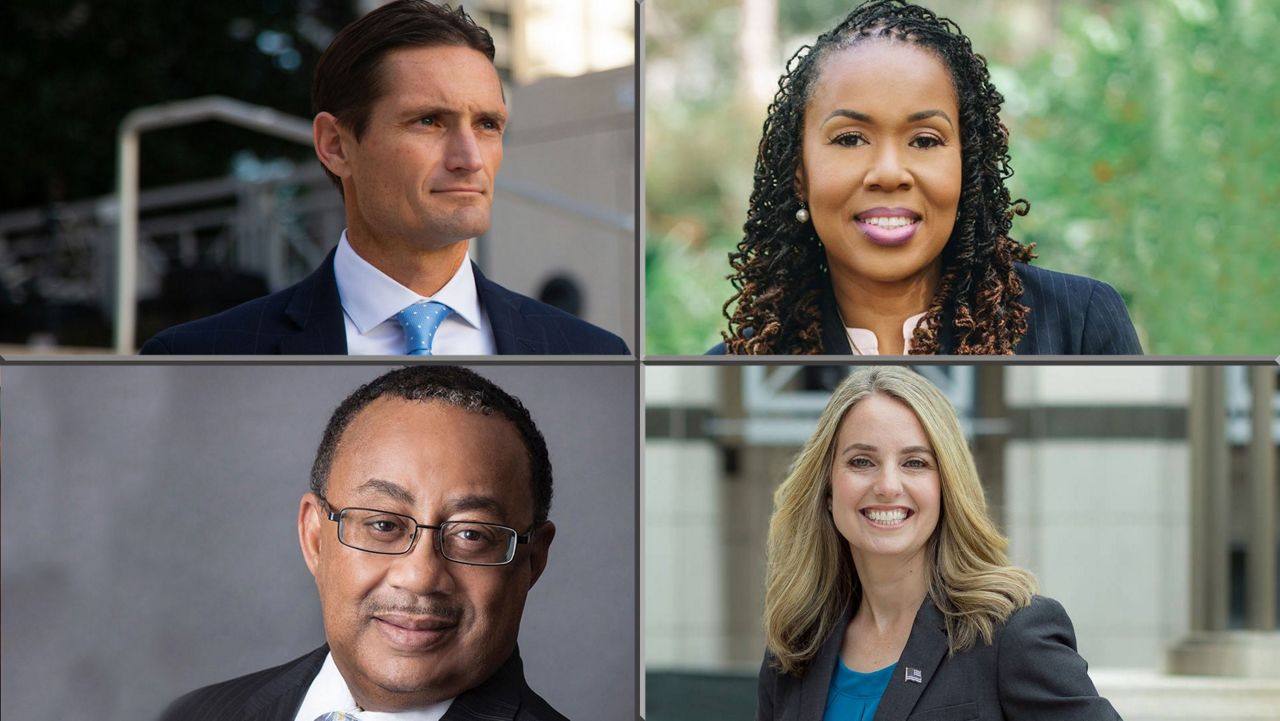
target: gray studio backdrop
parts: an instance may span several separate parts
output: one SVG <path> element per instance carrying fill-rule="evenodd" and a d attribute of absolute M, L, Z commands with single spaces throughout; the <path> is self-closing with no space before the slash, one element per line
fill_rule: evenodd
<path fill-rule="evenodd" d="M 112 721 L 154 718 L 166 703 L 187 690 L 289 661 L 324 642 L 316 590 L 299 551 L 294 518 L 322 428 L 335 405 L 354 388 L 390 368 L 367 366 L 85 366 L 5 367 L 3 378 L 3 581 L 0 715 L 6 718 Z M 558 528 L 546 573 L 530 593 L 519 640 L 529 683 L 559 710 L 574 719 L 634 719 L 637 707 L 636 570 L 636 380 L 633 366 L 484 366 L 475 369 L 522 399 L 547 438 L 556 476 L 552 517 Z"/>

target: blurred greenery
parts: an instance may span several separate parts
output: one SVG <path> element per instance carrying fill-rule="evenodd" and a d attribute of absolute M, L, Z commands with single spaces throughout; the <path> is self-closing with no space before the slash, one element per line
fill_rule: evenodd
<path fill-rule="evenodd" d="M 1015 220 L 1013 237 L 1037 244 L 1038 266 L 1100 278 L 1116 287 L 1127 302 L 1147 353 L 1163 355 L 1275 355 L 1280 349 L 1280 164 L 1274 160 L 1280 144 L 1280 54 L 1278 4 L 1245 0 L 1174 0 L 1138 3 L 1102 0 L 1050 3 L 1034 0 L 926 0 L 924 4 L 957 21 L 989 61 L 996 84 L 1006 98 L 1003 116 L 1011 130 L 1012 194 L 1032 201 L 1032 214 Z M 746 101 L 738 58 L 743 0 L 718 0 L 695 5 L 659 1 L 646 3 L 647 354 L 698 355 L 716 342 L 725 323 L 720 309 L 729 294 L 727 254 L 740 237 L 766 99 Z M 774 66 L 779 74 L 791 53 L 849 12 L 847 0 L 780 2 Z"/>

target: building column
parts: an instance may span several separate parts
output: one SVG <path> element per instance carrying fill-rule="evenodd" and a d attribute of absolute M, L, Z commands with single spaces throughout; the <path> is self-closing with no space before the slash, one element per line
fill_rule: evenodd
<path fill-rule="evenodd" d="M 1248 458 L 1249 465 L 1247 478 L 1250 499 L 1246 581 L 1248 622 L 1251 629 L 1261 631 L 1274 631 L 1276 627 L 1276 586 L 1277 508 L 1275 447 L 1272 431 L 1273 416 L 1272 405 L 1276 382 L 1276 370 L 1269 365 L 1251 367 L 1249 371 L 1251 394 L 1251 423 L 1252 429 Z"/>
<path fill-rule="evenodd" d="M 1193 495 L 1192 632 L 1169 650 L 1167 668 L 1172 674 L 1272 679 L 1280 678 L 1280 634 L 1275 634 L 1276 532 L 1276 495 L 1275 442 L 1273 433 L 1275 369 L 1268 366 L 1248 369 L 1250 392 L 1250 438 L 1244 475 L 1248 508 L 1230 507 L 1230 471 L 1226 425 L 1228 413 L 1223 366 L 1208 366 L 1193 369 L 1193 390 L 1189 430 L 1192 441 Z M 1230 521 L 1234 512 L 1247 526 L 1245 586 L 1247 630 L 1228 630 Z"/>
<path fill-rule="evenodd" d="M 1228 451 L 1225 430 L 1225 403 L 1224 370 L 1221 366 L 1193 367 L 1188 432 L 1191 446 L 1192 496 L 1191 631 L 1219 631 L 1227 628 L 1229 582 L 1228 513 L 1229 498 Z"/>

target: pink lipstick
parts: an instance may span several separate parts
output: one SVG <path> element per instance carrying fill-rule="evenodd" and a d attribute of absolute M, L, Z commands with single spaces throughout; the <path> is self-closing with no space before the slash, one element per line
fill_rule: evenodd
<path fill-rule="evenodd" d="M 919 228 L 921 219 L 919 213 L 903 208 L 874 208 L 858 214 L 854 219 L 856 225 L 871 242 L 879 246 L 892 247 L 906 244 Z"/>

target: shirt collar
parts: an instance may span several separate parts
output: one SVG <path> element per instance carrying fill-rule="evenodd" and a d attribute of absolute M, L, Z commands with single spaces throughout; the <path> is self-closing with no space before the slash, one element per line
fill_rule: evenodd
<path fill-rule="evenodd" d="M 870 355 L 879 355 L 878 340 L 874 332 L 869 329 L 846 327 L 847 332 L 852 349 L 855 354 Z M 923 312 L 907 318 L 903 324 L 904 354 L 909 354 L 912 336 L 917 325 L 927 313 Z"/>
<path fill-rule="evenodd" d="M 382 322 L 393 319 L 396 313 L 413 303 L 424 300 L 434 300 L 448 305 L 457 317 L 475 329 L 481 326 L 481 313 L 474 275 L 468 252 L 454 274 L 438 292 L 429 297 L 421 296 L 400 284 L 357 254 L 351 246 L 344 229 L 335 254 L 334 263 L 335 278 L 343 310 L 362 335 L 367 333 Z"/>
<path fill-rule="evenodd" d="M 354 715 L 362 721 L 439 721 L 447 711 L 454 699 L 449 699 L 427 707 L 396 713 L 360 711 L 330 652 L 309 688 L 297 718 L 309 721 L 331 711 L 340 711 Z"/>

